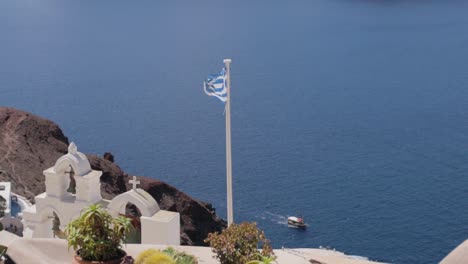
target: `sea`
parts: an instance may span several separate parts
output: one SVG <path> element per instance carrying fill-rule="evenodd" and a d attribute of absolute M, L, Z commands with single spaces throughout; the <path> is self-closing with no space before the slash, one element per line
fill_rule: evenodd
<path fill-rule="evenodd" d="M 0 0 L 0 105 L 22 109 L 52 120 L 58 124 L 82 152 L 101 154 L 111 151 L 117 162 L 129 174 L 147 176 L 168 182 L 195 198 L 211 202 L 220 216 L 226 218 L 225 120 L 223 103 L 203 93 L 202 84 L 207 75 L 221 71 L 225 57 L 232 59 L 232 149 L 235 222 L 256 221 L 276 248 L 323 247 L 383 262 L 416 264 L 437 263 L 468 237 L 468 0 L 240 0 L 166 1 L 80 0 Z M 287 228 L 286 219 L 292 215 L 302 215 L 310 226 L 306 231 Z"/>

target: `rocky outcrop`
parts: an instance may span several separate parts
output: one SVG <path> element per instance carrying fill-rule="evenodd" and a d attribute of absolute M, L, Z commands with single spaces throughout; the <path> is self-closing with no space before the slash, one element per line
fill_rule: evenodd
<path fill-rule="evenodd" d="M 48 120 L 14 108 L 0 107 L 0 181 L 13 181 L 13 192 L 33 199 L 35 195 L 45 192 L 45 178 L 41 171 L 53 166 L 56 160 L 67 152 L 69 141 L 58 125 Z M 211 232 L 219 231 L 226 226 L 225 221 L 216 216 L 211 205 L 197 200 L 169 185 L 160 181 L 140 176 L 141 187 L 151 194 L 159 204 L 161 209 L 180 212 L 181 216 L 181 240 L 184 245 L 204 245 L 203 239 Z M 114 161 L 114 156 L 110 153 L 105 153 L 104 158 L 94 155 L 87 155 L 93 169 L 103 171 L 101 178 L 101 191 L 103 198 L 109 199 L 127 190 L 129 177 Z"/>
<path fill-rule="evenodd" d="M 185 244 L 190 244 L 190 241 L 197 241 L 197 245 L 202 245 L 202 241 L 207 237 L 208 233 L 215 231 L 213 230 L 219 231 L 225 226 L 225 222 L 213 221 L 214 211 L 210 204 L 203 203 L 192 198 L 186 194 L 177 190 L 176 188 L 161 181 L 153 180 L 142 177 L 138 177 L 141 182 L 141 187 L 153 196 L 158 202 L 162 209 L 181 213 L 181 223 L 184 228 L 184 234 L 181 234 L 181 241 Z"/>
<path fill-rule="evenodd" d="M 114 156 L 113 154 L 109 152 L 105 152 L 103 156 L 104 159 L 110 161 L 110 162 L 114 162 Z"/>
<path fill-rule="evenodd" d="M 129 176 L 116 164 L 110 161 L 100 157 L 96 155 L 91 155 L 87 154 L 87 157 L 90 163 L 92 169 L 102 171 L 103 173 L 100 179 L 101 181 L 101 194 L 104 199 L 111 199 L 117 195 L 126 191 L 127 191 L 127 184 Z"/>
<path fill-rule="evenodd" d="M 57 125 L 50 121 L 28 113 L 11 108 L 4 108 L 0 107 L 0 169 L 2 172 L 0 175 L 0 180 L 14 182 L 13 191 L 31 199 L 36 195 L 45 191 L 44 177 L 42 171 L 54 164 L 58 157 L 66 153 L 68 144 L 68 139 Z"/>

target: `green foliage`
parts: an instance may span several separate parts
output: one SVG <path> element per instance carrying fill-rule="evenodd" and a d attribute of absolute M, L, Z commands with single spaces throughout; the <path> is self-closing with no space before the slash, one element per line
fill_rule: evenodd
<path fill-rule="evenodd" d="M 175 260 L 170 256 L 160 251 L 152 249 L 151 249 L 143 251 L 136 259 L 135 264 L 177 264 Z"/>
<path fill-rule="evenodd" d="M 117 259 L 123 256 L 123 252 L 121 249 L 121 243 L 125 241 L 130 230 L 131 226 L 130 220 L 124 217 L 113 218 L 109 213 L 98 204 L 94 204 L 84 210 L 78 219 L 76 219 L 69 223 L 65 231 L 68 242 L 68 248 L 72 247 L 82 259 L 89 261 L 104 261 Z"/>
<path fill-rule="evenodd" d="M 161 252 L 153 249 L 148 249 L 139 254 L 135 262 L 135 264 L 144 264 L 145 259 L 151 255 L 157 253 Z"/>
<path fill-rule="evenodd" d="M 167 262 L 173 264 L 197 264 L 198 262 L 196 258 L 183 252 L 180 252 L 171 247 L 170 247 L 162 251 L 151 249 L 146 250 L 139 254 L 134 264 L 148 264 L 159 263 L 157 264 L 163 263 L 165 264 L 166 262 L 154 262 L 157 261 L 167 261 L 171 260 L 173 262 Z M 167 258 L 162 257 L 161 254 L 167 256 Z"/>
<path fill-rule="evenodd" d="M 266 238 L 264 232 L 258 229 L 255 223 L 242 223 L 240 224 L 233 224 L 222 232 L 220 233 L 210 233 L 205 241 L 210 244 L 214 253 L 221 264 L 244 264 L 249 261 L 258 259 L 258 246 L 262 247 L 261 255 L 267 257 L 273 257 L 273 252 L 268 240 Z"/>
<path fill-rule="evenodd" d="M 3 257 L 6 253 L 8 248 L 6 246 L 0 245 L 0 257 Z"/>
<path fill-rule="evenodd" d="M 270 264 L 276 260 L 276 257 L 274 256 L 264 256 L 260 254 L 257 253 L 256 255 L 258 258 L 259 259 L 252 260 L 246 263 L 247 264 Z"/>
<path fill-rule="evenodd" d="M 190 255 L 185 253 L 186 252 L 180 252 L 176 250 L 172 247 L 169 247 L 166 249 L 162 251 L 169 256 L 170 256 L 175 260 L 176 264 L 197 264 L 198 262 L 195 256 Z"/>
<path fill-rule="evenodd" d="M 4 217 L 5 215 L 6 205 L 6 201 L 1 195 L 0 198 L 0 217 Z"/>
<path fill-rule="evenodd" d="M 169 256 L 161 252 L 162 253 L 150 255 L 145 261 L 145 264 L 176 264 L 176 262 Z"/>

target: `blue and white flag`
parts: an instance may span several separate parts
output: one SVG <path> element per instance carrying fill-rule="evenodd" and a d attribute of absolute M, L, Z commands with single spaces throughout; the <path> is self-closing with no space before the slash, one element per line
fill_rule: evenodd
<path fill-rule="evenodd" d="M 204 82 L 204 90 L 207 95 L 216 97 L 220 100 L 225 103 L 227 99 L 226 78 L 226 71 L 224 67 L 221 72 L 218 74 L 208 76 Z"/>

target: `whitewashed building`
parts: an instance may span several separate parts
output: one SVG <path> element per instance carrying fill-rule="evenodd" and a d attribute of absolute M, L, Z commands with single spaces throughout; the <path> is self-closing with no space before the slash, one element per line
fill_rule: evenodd
<path fill-rule="evenodd" d="M 0 222 L 3 229 L 12 233 L 19 235 L 21 235 L 23 231 L 22 216 L 22 211 L 33 205 L 24 197 L 11 192 L 11 182 L 0 182 L 0 202 L 3 208 L 3 214 L 0 218 Z"/>
<path fill-rule="evenodd" d="M 180 217 L 178 213 L 161 210 L 158 204 L 151 195 L 142 189 L 137 188 L 138 181 L 134 178 L 130 181 L 133 185 L 132 189 L 115 197 L 111 200 L 101 199 L 100 184 L 101 171 L 92 170 L 89 162 L 85 155 L 78 151 L 75 144 L 71 143 L 68 149 L 68 153 L 57 160 L 54 166 L 44 171 L 46 188 L 46 192 L 35 196 L 35 205 L 23 211 L 24 237 L 33 238 L 52 238 L 57 236 L 53 226 L 63 231 L 70 221 L 79 217 L 83 209 L 92 204 L 101 204 L 114 217 L 125 214 L 126 206 L 130 204 L 136 207 L 141 214 L 141 235 L 140 233 L 141 243 L 150 244 L 159 244 L 180 245 Z"/>

